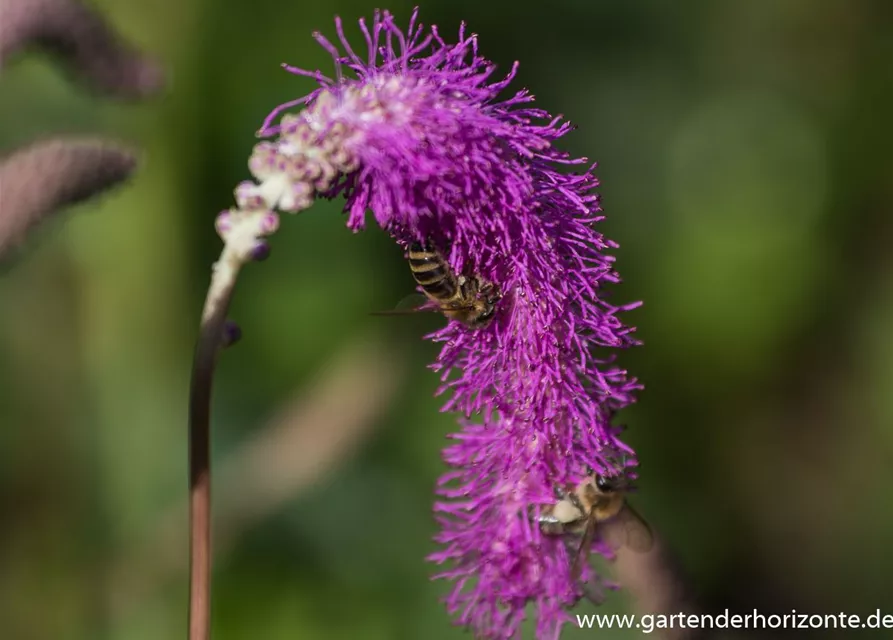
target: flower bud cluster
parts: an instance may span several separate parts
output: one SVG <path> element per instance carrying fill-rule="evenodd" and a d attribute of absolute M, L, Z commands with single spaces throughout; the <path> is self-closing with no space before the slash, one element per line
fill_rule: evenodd
<path fill-rule="evenodd" d="M 351 138 L 356 136 L 356 130 L 336 117 L 350 108 L 343 99 L 352 93 L 347 91 L 340 99 L 328 91 L 318 93 L 310 106 L 298 114 L 286 114 L 280 122 L 277 139 L 262 141 L 255 146 L 248 163 L 250 171 L 256 181 L 245 181 L 236 186 L 234 193 L 237 206 L 221 213 L 216 220 L 216 230 L 227 245 L 241 245 L 245 248 L 239 253 L 247 260 L 266 256 L 266 246 L 262 238 L 275 233 L 279 225 L 277 211 L 296 213 L 310 207 L 316 195 L 330 190 L 338 178 L 356 171 L 359 163 L 350 146 Z"/>

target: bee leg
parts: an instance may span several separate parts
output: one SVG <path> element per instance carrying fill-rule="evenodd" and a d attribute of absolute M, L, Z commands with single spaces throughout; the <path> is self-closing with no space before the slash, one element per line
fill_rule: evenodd
<path fill-rule="evenodd" d="M 594 575 L 589 581 L 583 581 L 581 580 L 577 582 L 582 592 L 584 598 L 596 605 L 602 605 L 606 598 L 605 592 L 598 582 Z M 576 543 L 569 538 L 565 538 L 565 543 L 566 549 L 569 558 L 573 558 L 577 551 Z"/>
<path fill-rule="evenodd" d="M 498 291 L 493 283 L 486 281 L 480 281 L 479 286 L 478 295 L 486 301 L 489 305 L 494 305 L 500 301 L 502 297 L 501 293 Z"/>
<path fill-rule="evenodd" d="M 544 534 L 551 535 L 558 535 L 564 533 L 564 524 L 558 520 L 555 516 L 550 513 L 545 513 L 535 514 L 536 509 L 535 505 L 529 505 L 528 510 L 528 518 L 539 525 L 540 529 Z"/>
<path fill-rule="evenodd" d="M 536 520 L 540 527 L 540 530 L 545 534 L 551 536 L 561 535 L 566 533 L 564 523 L 563 523 L 555 517 L 551 515 L 540 515 Z"/>
<path fill-rule="evenodd" d="M 589 601 L 596 605 L 600 605 L 604 603 L 606 596 L 604 590 L 599 586 L 590 582 L 581 583 L 583 594 Z"/>
<path fill-rule="evenodd" d="M 574 507 L 578 509 L 581 514 L 585 514 L 589 511 L 584 507 L 579 497 L 576 493 L 569 493 L 564 497 L 572 503 Z"/>
<path fill-rule="evenodd" d="M 587 509 L 582 504 L 576 492 L 556 486 L 555 491 L 558 501 L 568 501 L 582 513 L 586 513 Z"/>

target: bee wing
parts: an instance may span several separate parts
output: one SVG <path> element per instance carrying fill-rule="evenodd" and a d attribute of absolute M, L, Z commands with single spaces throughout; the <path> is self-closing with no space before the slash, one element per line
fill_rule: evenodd
<path fill-rule="evenodd" d="M 411 315 L 417 313 L 430 312 L 439 311 L 435 308 L 414 308 L 412 309 L 398 310 L 398 309 L 375 311 L 369 313 L 369 315 L 376 316 L 400 316 Z"/>
<path fill-rule="evenodd" d="M 423 308 L 432 308 L 436 310 L 437 308 L 436 304 L 423 294 L 418 292 L 406 296 L 399 301 L 395 307 L 395 310 L 401 310 L 413 312 L 418 309 Z"/>
<path fill-rule="evenodd" d="M 576 550 L 571 568 L 571 576 L 572 580 L 577 581 L 580 577 L 583 564 L 588 560 L 597 524 L 595 518 L 590 514 L 584 531 L 580 539 L 578 548 Z"/>
<path fill-rule="evenodd" d="M 649 526 L 644 520 L 627 502 L 622 509 L 611 519 L 603 523 L 600 531 L 603 539 L 612 549 L 616 550 L 623 546 L 639 553 L 644 553 L 650 550 L 653 544 L 653 535 Z"/>
<path fill-rule="evenodd" d="M 406 297 L 400 301 L 395 309 L 381 311 L 371 312 L 370 315 L 379 316 L 386 316 L 407 315 L 426 312 L 463 311 L 473 310 L 475 307 L 471 305 L 458 306 L 450 304 L 443 307 L 425 296 L 421 294 L 413 294 Z"/>
<path fill-rule="evenodd" d="M 456 304 L 455 302 L 439 304 L 421 293 L 414 293 L 403 298 L 398 304 L 396 308 L 398 310 L 403 309 L 409 312 L 424 311 L 429 310 L 439 312 L 446 310 L 453 311 L 459 311 L 472 310 L 476 307 L 473 304 L 463 305 Z"/>
<path fill-rule="evenodd" d="M 435 303 L 422 294 L 412 294 L 403 298 L 394 309 L 372 312 L 369 315 L 382 316 L 407 315 L 418 313 L 431 312 L 440 312 L 440 307 Z"/>

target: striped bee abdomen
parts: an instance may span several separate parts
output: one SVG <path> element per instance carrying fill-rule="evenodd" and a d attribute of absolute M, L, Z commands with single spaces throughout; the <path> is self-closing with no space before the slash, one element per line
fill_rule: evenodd
<path fill-rule="evenodd" d="M 411 271 L 415 280 L 422 288 L 426 295 L 437 302 L 447 302 L 453 300 L 459 292 L 459 284 L 454 274 L 440 253 L 433 246 L 415 242 L 410 246 L 408 256 Z"/>
<path fill-rule="evenodd" d="M 414 311 L 439 311 L 450 320 L 457 321 L 472 329 L 478 329 L 487 325 L 493 317 L 498 303 L 502 296 L 495 285 L 477 275 L 457 275 L 437 247 L 429 241 L 412 242 L 408 248 L 407 257 L 413 277 L 431 304 L 419 306 Z"/>

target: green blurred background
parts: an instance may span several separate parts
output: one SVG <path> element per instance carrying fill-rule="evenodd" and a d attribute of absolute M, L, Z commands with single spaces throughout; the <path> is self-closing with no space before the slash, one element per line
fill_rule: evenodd
<path fill-rule="evenodd" d="M 880 0 L 796 0 L 659 2 L 430 0 L 422 5 L 422 20 L 452 34 L 463 18 L 481 38 L 482 51 L 504 68 L 521 59 L 519 84 L 532 88 L 542 106 L 579 124 L 566 147 L 600 161 L 606 234 L 619 242 L 620 300 L 644 299 L 645 307 L 626 315 L 646 344 L 621 358 L 647 385 L 639 404 L 622 415 L 643 464 L 636 504 L 677 554 L 709 610 L 872 614 L 878 606 L 893 614 L 893 336 L 893 4 Z M 128 38 L 163 60 L 171 78 L 166 96 L 134 107 L 97 100 L 71 84 L 43 57 L 24 59 L 0 79 L 0 149 L 8 150 L 44 133 L 106 131 L 144 147 L 143 169 L 130 184 L 45 230 L 0 282 L 0 619 L 4 638 L 151 640 L 184 636 L 186 585 L 186 406 L 191 351 L 210 266 L 220 248 L 212 222 L 243 178 L 255 130 L 272 107 L 309 91 L 312 83 L 279 70 L 280 61 L 329 72 L 332 60 L 309 36 L 314 28 L 333 35 L 332 16 L 340 13 L 358 43 L 354 19 L 372 14 L 373 3 L 206 0 L 105 0 L 97 4 Z M 413 286 L 398 248 L 377 228 L 356 236 L 345 230 L 337 201 L 285 220 L 269 261 L 246 269 L 231 310 L 246 337 L 221 357 L 214 407 L 216 545 L 214 639 L 461 639 L 438 601 L 449 585 L 431 581 L 432 488 L 442 468 L 439 452 L 455 419 L 438 411 L 437 377 L 425 369 L 437 350 L 420 337 L 443 322 L 439 317 L 369 318 L 369 311 L 392 308 Z M 612 596 L 602 611 L 629 611 L 626 597 Z M 405 25 L 412 4 L 396 1 L 389 6 Z M 593 637 L 598 631 L 566 628 L 565 638 Z M 638 638 L 639 632 L 602 631 L 603 637 Z M 849 637 L 852 632 L 815 632 L 808 637 Z"/>

